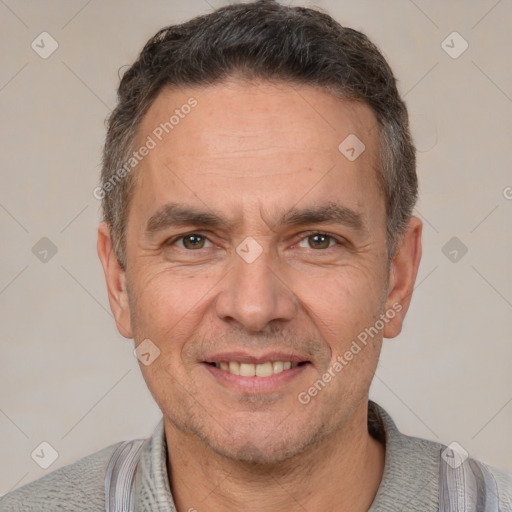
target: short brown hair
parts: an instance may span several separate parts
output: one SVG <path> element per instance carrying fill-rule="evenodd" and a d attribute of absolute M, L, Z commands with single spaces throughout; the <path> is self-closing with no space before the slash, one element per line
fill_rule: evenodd
<path fill-rule="evenodd" d="M 118 103 L 108 119 L 108 129 L 103 154 L 102 175 L 102 204 L 104 219 L 110 227 L 115 254 L 122 267 L 126 265 L 125 240 L 126 222 L 134 178 L 131 172 L 119 180 L 119 171 L 130 157 L 141 120 L 161 90 L 169 86 L 183 87 L 215 84 L 236 74 L 251 79 L 278 80 L 293 84 L 314 86 L 353 101 L 361 101 L 370 106 L 377 118 L 380 130 L 380 158 L 378 178 L 385 197 L 388 253 L 391 258 L 412 214 L 417 198 L 417 183 L 415 149 L 410 136 L 407 109 L 398 92 L 392 71 L 377 47 L 361 32 L 342 26 L 326 14 L 309 8 L 283 6 L 272 0 L 262 0 L 251 3 L 229 5 L 179 25 L 166 26 L 148 41 L 135 62 L 123 75 L 118 91 Z"/>

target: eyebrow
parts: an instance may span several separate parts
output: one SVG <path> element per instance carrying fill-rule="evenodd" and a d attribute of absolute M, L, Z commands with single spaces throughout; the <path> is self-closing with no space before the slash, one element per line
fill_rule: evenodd
<path fill-rule="evenodd" d="M 230 230 L 234 228 L 235 223 L 216 213 L 204 211 L 179 203 L 167 203 L 147 220 L 145 231 L 150 235 L 173 226 L 186 226 L 191 225 L 199 227 L 206 227 Z M 341 224 L 357 231 L 366 231 L 366 227 L 361 214 L 349 208 L 334 202 L 330 202 L 324 205 L 302 209 L 292 208 L 284 214 L 274 227 L 281 225 L 288 226 L 312 224 Z"/>
<path fill-rule="evenodd" d="M 159 210 L 147 221 L 145 231 L 150 234 L 163 230 L 169 227 L 191 225 L 218 228 L 231 228 L 231 223 L 218 214 L 209 212 L 201 211 L 191 207 L 178 203 L 167 203 Z"/>
<path fill-rule="evenodd" d="M 280 223 L 284 225 L 294 225 L 324 223 L 329 224 L 341 224 L 358 231 L 367 231 L 361 214 L 349 208 L 334 202 L 330 202 L 326 204 L 318 207 L 312 207 L 300 210 L 293 208 L 286 213 L 281 220 Z"/>

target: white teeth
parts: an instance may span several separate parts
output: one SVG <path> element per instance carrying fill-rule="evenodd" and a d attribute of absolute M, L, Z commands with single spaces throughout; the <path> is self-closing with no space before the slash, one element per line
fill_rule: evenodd
<path fill-rule="evenodd" d="M 245 377 L 267 377 L 298 366 L 297 362 L 292 363 L 289 361 L 282 361 L 266 362 L 257 364 L 247 363 L 241 363 L 234 361 L 225 362 L 215 363 L 216 367 L 233 374 Z"/>
<path fill-rule="evenodd" d="M 282 372 L 284 368 L 284 363 L 279 361 L 277 361 L 273 363 L 273 373 L 277 374 L 278 373 Z"/>
<path fill-rule="evenodd" d="M 240 364 L 237 362 L 229 362 L 229 372 L 236 375 L 240 375 Z"/>
<path fill-rule="evenodd" d="M 242 363 L 240 365 L 240 375 L 244 377 L 254 377 L 256 374 L 256 369 L 254 364 Z"/>
<path fill-rule="evenodd" d="M 261 377 L 267 377 L 273 374 L 273 367 L 271 362 L 265 362 L 267 363 L 262 363 L 255 366 L 255 370 L 256 376 Z"/>

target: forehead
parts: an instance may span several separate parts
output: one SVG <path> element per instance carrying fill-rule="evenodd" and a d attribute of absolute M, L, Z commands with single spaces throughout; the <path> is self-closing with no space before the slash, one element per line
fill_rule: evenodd
<path fill-rule="evenodd" d="M 361 207 L 361 203 L 373 201 L 380 194 L 376 175 L 379 139 L 378 123 L 371 109 L 365 104 L 343 100 L 316 88 L 278 83 L 253 83 L 233 80 L 213 86 L 163 90 L 158 96 L 144 118 L 138 132 L 136 147 L 144 145 L 151 139 L 152 148 L 137 166 L 134 200 L 138 197 L 148 209 L 171 200 L 185 198 L 197 205 L 201 202 L 216 209 L 227 206 L 227 201 L 241 213 L 245 205 L 258 203 L 266 208 L 283 207 L 287 201 L 292 206 L 300 201 L 318 202 L 323 196 L 326 200 L 341 199 L 351 207 Z"/>

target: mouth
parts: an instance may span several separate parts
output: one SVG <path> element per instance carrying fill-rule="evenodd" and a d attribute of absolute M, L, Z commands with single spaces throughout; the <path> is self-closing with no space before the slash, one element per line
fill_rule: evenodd
<path fill-rule="evenodd" d="M 294 362 L 290 361 L 269 361 L 258 363 L 257 364 L 237 361 L 222 361 L 220 362 L 205 362 L 209 365 L 233 375 L 245 377 L 256 377 L 263 378 L 278 374 L 306 364 L 310 364 L 309 361 Z"/>
<path fill-rule="evenodd" d="M 241 352 L 233 352 L 220 354 L 213 356 L 202 362 L 203 367 L 217 383 L 243 394 L 266 394 L 276 392 L 297 381 L 304 372 L 308 372 L 308 368 L 313 368 L 313 362 L 294 354 L 278 352 L 263 354 L 257 356 Z"/>

